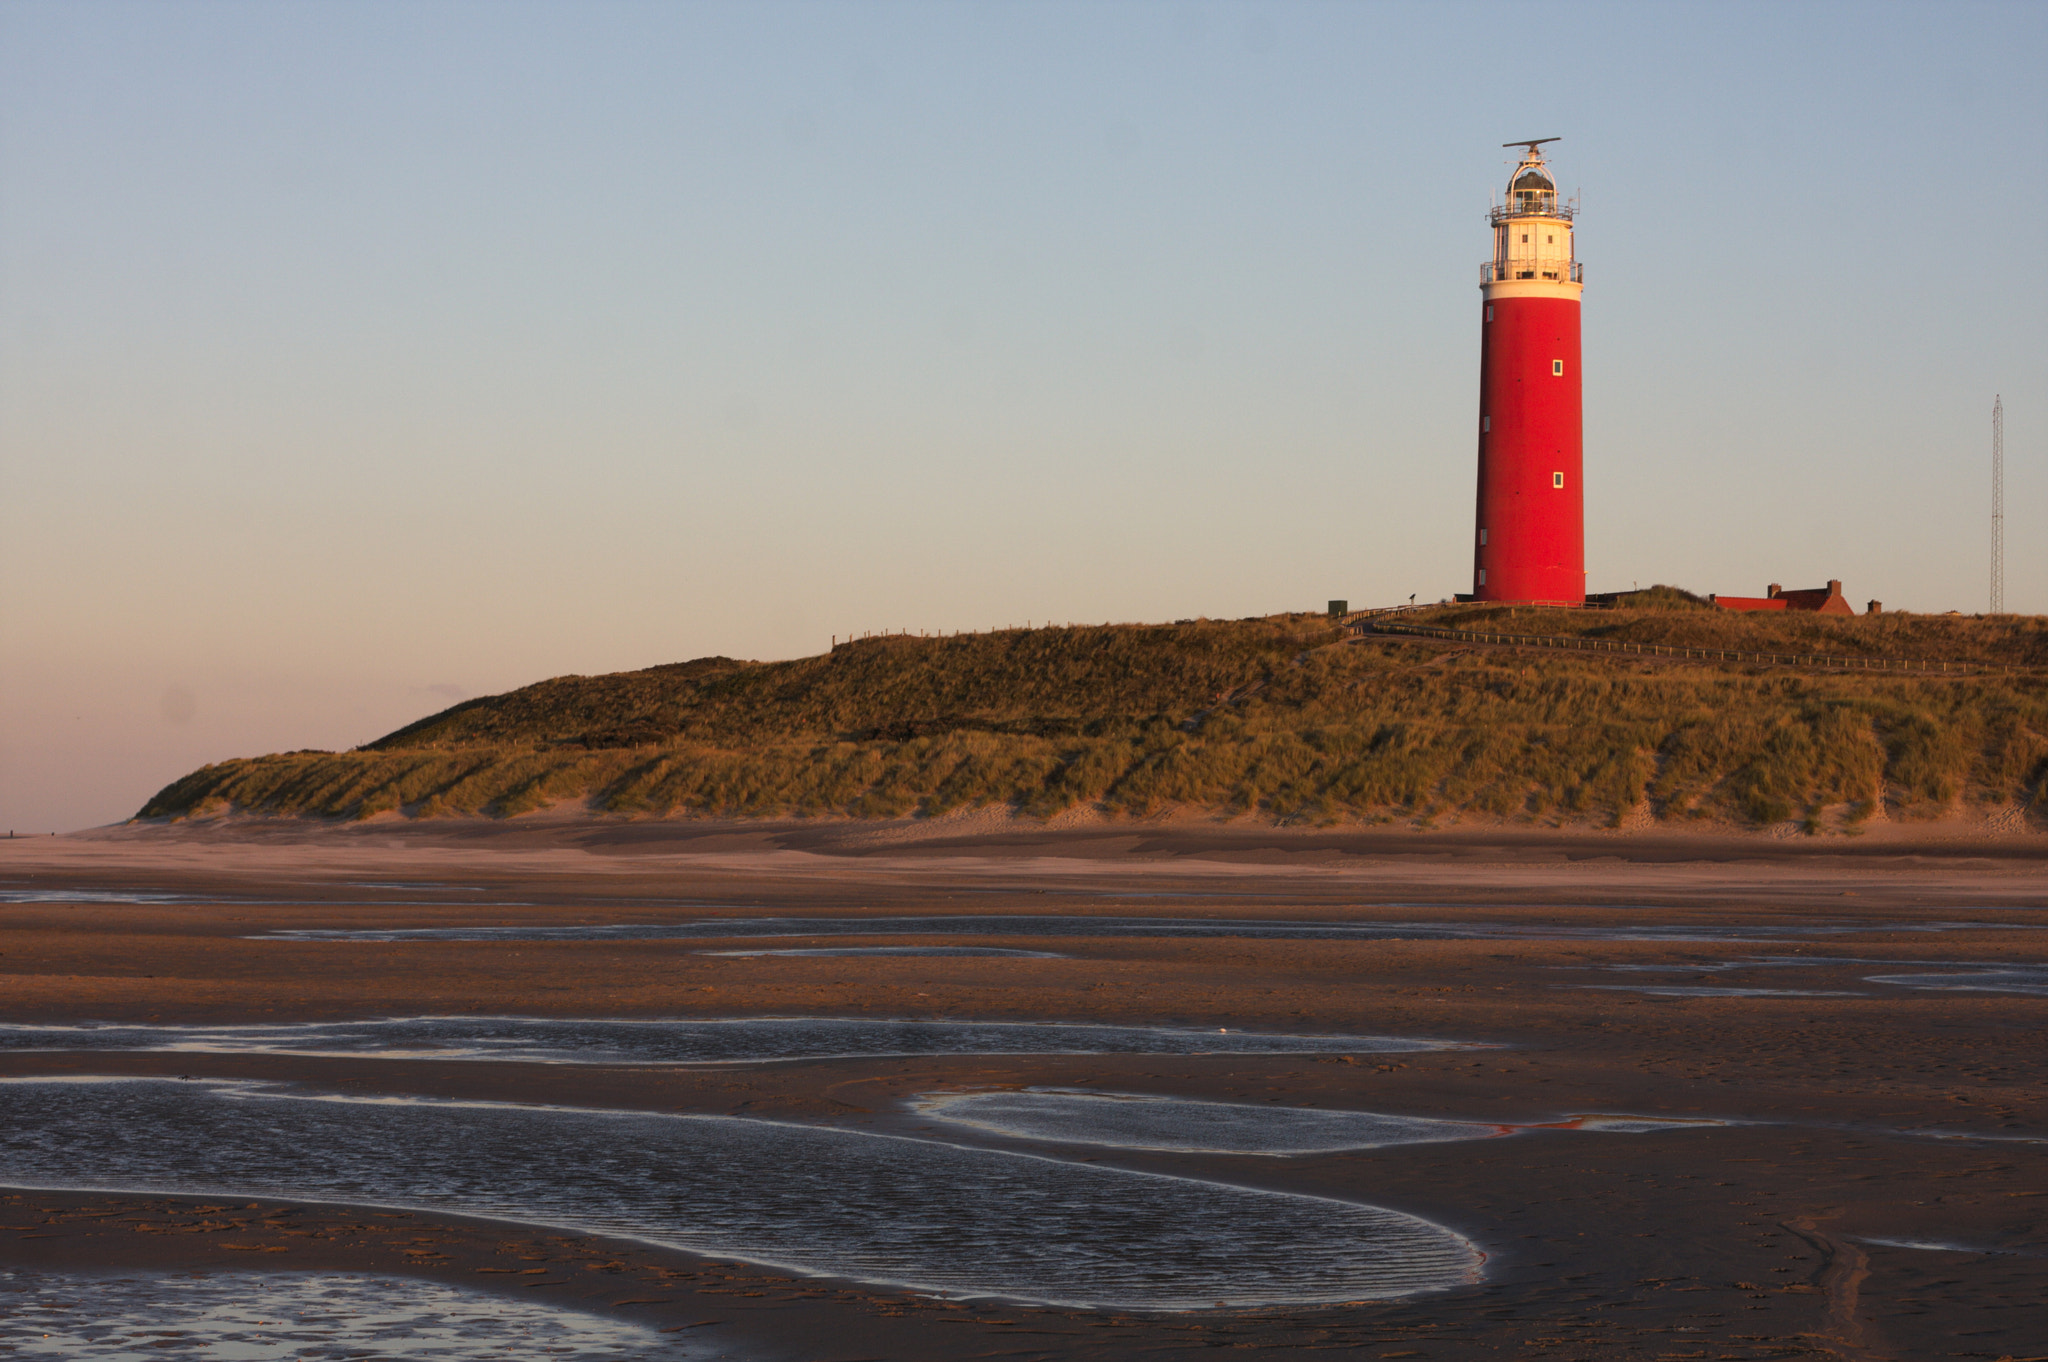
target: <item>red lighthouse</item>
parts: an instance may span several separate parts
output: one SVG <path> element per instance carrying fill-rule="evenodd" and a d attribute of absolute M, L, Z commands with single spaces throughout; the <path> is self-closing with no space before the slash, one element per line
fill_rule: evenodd
<path fill-rule="evenodd" d="M 1505 204 L 1491 210 L 1495 253 L 1482 269 L 1483 305 L 1474 600 L 1582 603 L 1585 595 L 1580 357 L 1580 299 L 1583 275 L 1573 247 L 1574 206 L 1560 203 L 1557 188 L 1539 146 L 1549 139 L 1507 144 L 1527 149 L 1510 180 Z"/>

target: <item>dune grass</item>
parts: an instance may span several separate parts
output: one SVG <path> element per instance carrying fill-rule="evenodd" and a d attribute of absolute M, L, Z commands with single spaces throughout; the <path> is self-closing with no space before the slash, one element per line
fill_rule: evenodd
<path fill-rule="evenodd" d="M 1718 609 L 1679 589 L 1659 586 L 1630 596 L 1628 608 L 1608 611 L 1481 605 L 1453 605 L 1401 616 L 1406 621 L 1443 627 L 1553 636 L 1579 636 L 1669 646 L 1967 663 L 1979 666 L 2048 669 L 2048 617 L 2015 615 L 1977 616 L 1895 613 L 1835 617 L 1806 612 L 1737 612 Z"/>
<path fill-rule="evenodd" d="M 1870 816 L 1935 817 L 1982 805 L 2048 807 L 2048 680 L 2037 674 L 1913 677 L 1466 647 L 1419 639 L 1351 639 L 1314 615 L 1248 621 L 1026 630 L 958 637 L 865 639 L 820 656 L 762 665 L 717 657 L 609 677 L 564 677 L 452 707 L 354 752 L 281 754 L 209 765 L 162 790 L 139 815 L 165 818 L 226 809 L 328 817 L 513 815 L 572 798 L 621 815 L 902 817 L 998 804 L 1045 818 L 1080 805 L 1132 817 L 1185 807 L 1313 823 L 1478 813 L 1513 820 L 1613 823 L 1633 813 L 1676 823 L 1694 819 L 1853 825 Z M 1456 607 L 1427 613 L 1428 622 L 1542 634 L 1609 631 L 1602 636 L 1730 648 L 2032 660 L 2048 641 L 2038 620 L 1889 616 L 1841 621 L 1716 613 L 1675 600 L 1613 613 Z"/>

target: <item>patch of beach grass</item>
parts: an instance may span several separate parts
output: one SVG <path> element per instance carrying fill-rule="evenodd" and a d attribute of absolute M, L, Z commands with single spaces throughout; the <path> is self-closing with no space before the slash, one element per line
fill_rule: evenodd
<path fill-rule="evenodd" d="M 1395 635 L 1353 640 L 1317 616 L 1248 621 L 1016 630 L 971 636 L 870 638 L 815 657 L 763 664 L 716 658 L 605 677 L 564 677 L 450 708 L 351 753 L 300 752 L 222 762 L 173 782 L 141 811 L 148 818 L 230 809 L 351 819 L 385 814 L 510 816 L 574 799 L 615 814 L 896 818 L 999 805 L 1045 819 L 1079 806 L 1136 818 L 1184 807 L 1302 822 L 1474 813 L 1503 819 L 1614 824 L 1645 808 L 1654 819 L 1819 824 L 1820 810 L 1846 808 L 1851 826 L 1872 817 L 1931 818 L 1976 805 L 2038 806 L 2048 798 L 2048 678 L 2033 673 L 1948 675 L 1835 672 L 1527 649 L 1477 649 Z M 1449 607 L 1423 617 L 1506 632 L 1632 631 L 1637 640 L 1787 652 L 1819 638 L 1832 650 L 1932 655 L 1950 646 L 1982 662 L 2034 658 L 2048 636 L 2033 618 L 1885 617 L 1831 621 L 1705 611 L 1676 595 L 1648 609 L 1610 612 Z"/>

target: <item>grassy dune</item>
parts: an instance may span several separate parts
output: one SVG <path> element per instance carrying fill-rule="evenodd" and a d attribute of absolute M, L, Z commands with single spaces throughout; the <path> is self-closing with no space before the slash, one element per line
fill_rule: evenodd
<path fill-rule="evenodd" d="M 382 813 L 515 815 L 572 797 L 617 814 L 905 816 L 996 804 L 1047 817 L 1081 804 L 1128 816 L 1189 807 L 1312 823 L 1476 813 L 1533 821 L 1616 822 L 1628 815 L 1854 827 L 1875 813 L 1914 819 L 2013 803 L 2048 811 L 2048 648 L 2048 623 L 2034 618 L 1741 616 L 1699 609 L 1671 592 L 1633 609 L 1601 612 L 1453 607 L 1424 613 L 1423 621 L 1528 634 L 1592 633 L 1639 642 L 1965 661 L 2023 671 L 1933 678 L 1665 662 L 1598 654 L 1467 648 L 1426 640 L 1349 639 L 1318 617 L 1021 630 L 958 637 L 865 639 L 820 656 L 767 664 L 714 658 L 603 677 L 563 677 L 458 705 L 350 753 L 300 752 L 223 762 L 190 774 L 153 797 L 140 817 L 241 810 L 355 819 Z"/>
<path fill-rule="evenodd" d="M 1448 607 L 1412 616 L 1417 622 L 1506 633 L 1581 636 L 1666 646 L 1951 662 L 2048 670 L 2048 618 L 2016 615 L 1981 617 L 1897 613 L 1848 617 L 1799 612 L 1745 613 L 1716 609 L 1671 588 L 1653 588 L 1634 595 L 1639 607 L 1620 610 L 1567 610 L 1481 605 Z"/>

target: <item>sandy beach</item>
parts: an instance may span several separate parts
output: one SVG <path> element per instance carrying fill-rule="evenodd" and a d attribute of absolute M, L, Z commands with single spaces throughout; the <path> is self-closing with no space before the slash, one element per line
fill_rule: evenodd
<path fill-rule="evenodd" d="M 2030 1357 L 2048 1335 L 2043 1020 L 2048 1018 L 2048 850 L 2037 839 L 1886 836 L 1851 840 L 1281 830 L 1197 826 L 943 829 L 541 819 L 311 827 L 284 820 L 136 828 L 0 843 L 0 1022 L 12 1026 L 267 1027 L 394 1018 L 708 1019 L 786 1017 L 1061 1023 L 1454 1042 L 1455 1048 L 1315 1053 L 868 1054 L 722 1064 L 449 1058 L 247 1048 L 94 1048 L 62 1031 L 0 1051 L 0 1078 L 107 1075 L 280 1084 L 321 1093 L 729 1117 L 898 1136 L 1384 1208 L 1456 1232 L 1484 1257 L 1475 1281 L 1394 1299 L 1162 1312 L 937 1297 L 844 1272 L 799 1271 L 553 1225 L 407 1208 L 128 1188 L 81 1169 L 68 1190 L 8 1190 L 0 1266 L 393 1271 L 609 1312 L 764 1358 L 1195 1357 L 1216 1346 L 1326 1350 L 1367 1357 Z M 934 1124 L 911 1103 L 926 1094 L 1044 1089 L 1448 1120 L 1513 1129 L 1499 1138 L 1273 1156 L 1034 1141 Z M 1672 1123 L 1627 1133 L 1570 1127 L 1603 1114 Z M 874 950 L 1007 950 L 1018 954 L 877 954 Z"/>

